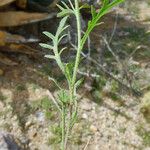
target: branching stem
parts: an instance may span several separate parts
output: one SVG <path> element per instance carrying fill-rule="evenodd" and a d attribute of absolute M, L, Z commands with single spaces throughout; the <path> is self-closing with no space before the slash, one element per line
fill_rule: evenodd
<path fill-rule="evenodd" d="M 57 5 L 61 11 L 58 15 L 59 17 L 63 17 L 60 22 L 55 35 L 51 34 L 52 33 L 45 32 L 43 33 L 47 36 L 53 41 L 52 45 L 45 44 L 41 43 L 41 47 L 47 48 L 53 50 L 54 54 L 55 55 L 47 55 L 47 59 L 48 58 L 55 60 L 56 60 L 58 66 L 66 78 L 68 85 L 68 90 L 67 88 L 63 89 L 58 85 L 56 80 L 52 79 L 56 84 L 59 88 L 58 101 L 58 103 L 54 100 L 58 108 L 61 112 L 61 127 L 62 133 L 61 150 L 66 150 L 67 148 L 67 144 L 70 133 L 76 119 L 78 106 L 76 92 L 77 85 L 80 83 L 80 80 L 77 81 L 77 75 L 81 56 L 84 45 L 91 32 L 95 27 L 95 26 L 99 25 L 99 21 L 102 16 L 109 12 L 112 7 L 124 1 L 125 0 L 114 0 L 111 2 L 108 0 L 103 0 L 103 4 L 102 8 L 98 12 L 92 7 L 91 11 L 92 15 L 92 19 L 89 21 L 88 26 L 86 31 L 85 31 L 83 36 L 80 34 L 82 33 L 81 26 L 79 2 L 79 0 L 74 0 L 74 6 L 71 0 L 69 0 L 70 7 L 63 1 L 62 0 L 62 5 Z M 63 49 L 59 50 L 59 43 L 66 35 L 63 31 L 69 27 L 66 24 L 69 15 L 75 15 L 76 20 L 77 32 L 77 46 L 75 46 L 76 52 L 75 61 L 74 65 L 70 66 L 71 64 L 70 62 L 66 64 L 62 61 L 61 56 L 60 56 L 63 51 Z"/>
<path fill-rule="evenodd" d="M 66 148 L 65 143 L 65 135 L 66 137 L 65 132 L 65 122 L 66 118 L 65 111 L 65 106 L 63 104 L 62 109 L 62 128 L 61 126 L 62 130 L 62 137 L 61 146 L 61 150 L 65 150 L 65 146 Z"/>
<path fill-rule="evenodd" d="M 77 72 L 80 60 L 81 50 L 82 50 L 81 45 L 81 28 L 80 13 L 79 4 L 78 0 L 75 0 L 75 13 L 77 25 L 77 33 L 78 41 L 77 52 L 76 56 L 74 69 L 72 81 L 72 84 L 73 88 L 76 81 Z"/>

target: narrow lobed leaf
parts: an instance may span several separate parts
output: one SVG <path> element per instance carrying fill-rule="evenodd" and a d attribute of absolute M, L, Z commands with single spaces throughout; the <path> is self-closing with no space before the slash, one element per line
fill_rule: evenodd
<path fill-rule="evenodd" d="M 57 81 L 57 80 L 51 77 L 48 78 L 48 79 L 54 82 L 56 86 L 60 89 L 62 89 L 58 82 Z"/>
<path fill-rule="evenodd" d="M 109 1 L 110 0 L 103 0 L 103 6 L 104 6 L 108 5 Z"/>
<path fill-rule="evenodd" d="M 63 10 L 57 14 L 57 17 L 63 17 L 67 16 L 72 13 L 72 12 L 66 9 Z"/>
<path fill-rule="evenodd" d="M 95 8 L 92 6 L 91 5 L 91 10 L 92 18 L 94 18 L 97 14 Z"/>
<path fill-rule="evenodd" d="M 72 2 L 70 1 L 72 0 L 68 0 L 71 7 L 74 12 L 75 8 Z"/>
<path fill-rule="evenodd" d="M 54 40 L 55 39 L 54 35 L 49 32 L 45 31 L 42 33 L 51 39 Z"/>
<path fill-rule="evenodd" d="M 104 24 L 104 22 L 99 22 L 101 23 L 97 23 L 96 26 L 98 26 L 102 24 Z"/>
<path fill-rule="evenodd" d="M 61 17 L 68 16 L 70 14 L 72 14 L 74 9 L 70 9 L 69 7 L 65 2 L 61 1 L 61 2 L 64 7 L 60 6 L 62 5 L 57 4 L 57 7 L 62 11 L 58 13 L 57 16 L 57 17 Z M 74 6 L 70 4 L 72 8 Z"/>
<path fill-rule="evenodd" d="M 44 57 L 51 59 L 56 59 L 54 55 L 45 55 Z"/>
<path fill-rule="evenodd" d="M 53 46 L 47 44 L 41 43 L 39 45 L 44 48 L 49 49 L 53 49 Z"/>
<path fill-rule="evenodd" d="M 66 17 L 62 17 L 64 18 L 61 20 L 57 29 L 56 35 L 59 36 L 63 29 L 65 25 L 68 18 L 68 16 L 64 16 Z"/>
<path fill-rule="evenodd" d="M 65 47 L 61 49 L 59 53 L 59 55 L 61 55 L 63 51 L 67 49 L 67 47 Z"/>
<path fill-rule="evenodd" d="M 89 20 L 88 23 L 88 27 L 91 25 L 92 21 L 93 20 Z"/>
<path fill-rule="evenodd" d="M 81 85 L 84 80 L 84 78 L 79 79 L 75 84 L 76 89 L 77 88 Z"/>
<path fill-rule="evenodd" d="M 72 115 L 71 125 L 71 129 L 75 123 L 77 119 L 77 111 L 74 111 Z"/>
<path fill-rule="evenodd" d="M 66 25 L 62 30 L 62 32 L 67 29 L 70 25 Z"/>
<path fill-rule="evenodd" d="M 66 9 L 70 9 L 67 4 L 63 1 L 60 2 L 64 5 L 65 8 L 66 6 Z"/>
<path fill-rule="evenodd" d="M 60 10 L 64 10 L 65 8 L 64 9 L 61 5 L 57 4 L 56 5 Z"/>
<path fill-rule="evenodd" d="M 58 43 L 66 36 L 68 36 L 68 34 L 65 34 L 63 35 L 59 38 Z"/>
<path fill-rule="evenodd" d="M 102 16 L 103 16 L 108 13 L 109 13 L 110 10 L 115 6 L 123 2 L 125 0 L 115 0 L 110 3 L 108 1 L 110 0 L 106 0 L 102 1 L 104 2 L 102 7 L 97 14 L 98 15 L 96 15 L 93 17 L 92 18 L 89 22 L 88 20 L 88 27 L 83 37 L 82 38 L 81 42 L 82 48 L 85 43 L 90 33 L 93 29 L 93 28 L 99 24 L 96 23 L 98 23 Z"/>
<path fill-rule="evenodd" d="M 74 62 L 70 62 L 65 65 L 65 71 L 67 79 L 70 81 L 71 84 L 72 75 L 73 75 Z"/>
<path fill-rule="evenodd" d="M 110 3 L 107 3 L 107 5 L 103 5 L 102 9 L 101 10 L 99 15 L 102 17 L 104 15 L 108 13 L 109 13 L 110 10 L 117 5 L 123 2 L 125 0 L 115 0 Z M 105 3 L 106 3 L 106 2 L 105 1 Z"/>
<path fill-rule="evenodd" d="M 115 0 L 108 5 L 109 9 L 110 9 L 115 6 L 125 1 L 126 0 Z"/>
<path fill-rule="evenodd" d="M 67 104 L 69 101 L 69 95 L 67 90 L 61 89 L 58 93 L 58 97 L 60 101 L 64 104 Z"/>
<path fill-rule="evenodd" d="M 79 8 L 80 10 L 86 8 L 84 9 L 88 8 L 89 10 L 90 6 L 89 4 L 84 4 Z"/>

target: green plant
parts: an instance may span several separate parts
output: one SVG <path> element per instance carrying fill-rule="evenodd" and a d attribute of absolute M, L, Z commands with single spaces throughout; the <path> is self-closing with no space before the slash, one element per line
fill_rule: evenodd
<path fill-rule="evenodd" d="M 150 144 L 150 131 L 148 131 L 141 125 L 139 125 L 136 130 L 138 135 L 142 138 L 143 142 L 144 147 L 145 146 L 148 146 L 149 148 Z"/>
<path fill-rule="evenodd" d="M 30 103 L 29 102 L 30 110 L 28 110 L 32 113 L 36 112 L 38 110 L 42 110 L 44 112 L 45 116 L 45 117 L 47 120 L 51 120 L 55 119 L 54 115 L 55 116 L 57 112 L 55 111 L 57 110 L 56 106 L 53 105 L 48 96 L 45 96 L 40 99 L 37 99 L 37 100 Z"/>
<path fill-rule="evenodd" d="M 0 93 L 0 101 L 4 102 L 4 101 L 8 98 Z"/>
<path fill-rule="evenodd" d="M 26 90 L 26 89 L 25 85 L 21 84 L 19 84 L 16 86 L 16 90 L 19 92 Z"/>
<path fill-rule="evenodd" d="M 124 127 L 120 128 L 119 127 L 119 132 L 124 134 L 126 132 L 126 128 Z"/>
<path fill-rule="evenodd" d="M 53 134 L 54 135 L 50 137 L 49 140 L 49 144 L 56 144 L 60 143 L 61 139 L 61 128 L 58 124 L 54 124 L 54 125 L 50 127 L 50 130 Z"/>
<path fill-rule="evenodd" d="M 141 103 L 141 107 L 140 111 L 143 115 L 143 116 L 148 123 L 150 123 L 150 101 L 149 100 L 150 94 L 149 90 L 148 92 L 146 92 L 143 96 Z"/>
<path fill-rule="evenodd" d="M 40 106 L 43 111 L 44 109 L 45 115 L 45 117 L 50 120 L 52 120 L 54 118 L 55 112 L 54 114 L 55 110 L 55 107 L 53 107 L 52 103 L 49 99 L 48 97 L 43 97 L 45 98 L 41 99 Z"/>
<path fill-rule="evenodd" d="M 88 23 L 88 25 L 87 29 L 82 36 L 80 14 L 81 9 L 87 7 L 84 5 L 80 7 L 79 8 L 79 4 L 78 0 L 74 0 L 74 4 L 71 0 L 68 0 L 68 4 L 62 1 L 62 5 L 57 5 L 61 11 L 62 12 L 59 12 L 57 16 L 62 18 L 60 22 L 55 35 L 52 34 L 48 32 L 42 32 L 52 40 L 52 44 L 50 45 L 42 43 L 40 45 L 44 48 L 45 48 L 49 49 L 53 51 L 53 55 L 46 55 L 47 58 L 55 60 L 62 73 L 65 77 L 68 84 L 69 85 L 65 89 L 61 87 L 57 81 L 53 78 L 49 79 L 53 80 L 59 89 L 55 103 L 57 106 L 61 114 L 61 118 L 62 140 L 61 148 L 62 150 L 66 150 L 67 146 L 67 142 L 69 137 L 70 132 L 76 120 L 77 114 L 77 109 L 78 109 L 76 92 L 79 86 L 82 82 L 82 79 L 77 80 L 77 73 L 78 69 L 81 59 L 81 53 L 85 43 L 89 35 L 93 29 L 97 26 L 101 24 L 99 21 L 100 21 L 101 17 L 108 13 L 111 9 L 111 8 L 120 3 L 124 1 L 125 0 L 114 0 L 111 2 L 108 0 L 103 0 L 103 4 L 100 10 L 97 12 L 93 6 L 91 6 L 91 10 L 92 18 Z M 62 53 L 66 48 L 59 49 L 59 44 L 62 39 L 66 36 L 69 36 L 63 32 L 69 27 L 65 24 L 70 15 L 74 15 L 76 19 L 77 33 L 77 45 L 73 48 L 75 48 L 76 52 L 75 60 L 72 62 L 64 63 L 61 58 Z"/>

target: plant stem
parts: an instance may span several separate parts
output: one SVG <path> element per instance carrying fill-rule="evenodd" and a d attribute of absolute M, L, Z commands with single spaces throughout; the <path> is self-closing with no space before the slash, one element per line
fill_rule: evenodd
<path fill-rule="evenodd" d="M 65 139 L 64 143 L 64 147 L 66 150 L 69 134 L 70 130 L 72 122 L 71 122 L 73 118 L 72 113 L 73 109 L 72 111 L 73 107 L 72 109 L 73 106 L 72 106 L 74 103 L 74 95 L 75 97 L 74 92 L 76 79 L 78 67 L 79 66 L 81 51 L 81 46 L 80 48 L 81 42 L 81 28 L 80 15 L 79 4 L 78 0 L 75 0 L 75 15 L 77 23 L 77 27 L 78 41 L 77 52 L 75 61 L 75 65 L 74 67 L 72 80 L 70 86 L 69 84 L 69 89 L 70 103 L 69 114 L 70 112 L 68 122 L 66 129 Z M 76 105 L 75 105 L 75 107 L 78 107 Z M 75 108 L 75 109 L 76 111 L 77 109 Z"/>
<path fill-rule="evenodd" d="M 81 50 L 82 50 L 81 45 L 81 28 L 80 13 L 79 4 L 78 0 L 75 0 L 75 13 L 77 24 L 77 30 L 78 42 L 77 51 L 75 63 L 73 74 L 72 83 L 72 89 L 73 91 L 71 92 L 74 92 L 74 85 L 76 81 L 77 72 L 80 60 Z"/>
<path fill-rule="evenodd" d="M 67 124 L 66 128 L 65 132 L 66 131 L 64 142 L 64 149 L 66 150 L 68 141 L 69 134 L 70 130 L 70 126 L 71 122 L 70 123 L 71 119 L 70 117 L 68 120 L 68 124 Z"/>
<path fill-rule="evenodd" d="M 66 121 L 65 116 L 65 106 L 63 104 L 62 109 L 62 137 L 61 146 L 61 150 L 65 150 L 65 119 Z"/>

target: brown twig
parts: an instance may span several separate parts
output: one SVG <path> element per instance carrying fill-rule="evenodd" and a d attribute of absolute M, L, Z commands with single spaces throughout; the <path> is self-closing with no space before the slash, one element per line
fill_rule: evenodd
<path fill-rule="evenodd" d="M 116 81 L 121 85 L 125 87 L 128 91 L 131 91 L 134 96 L 141 96 L 141 92 L 134 89 L 130 87 L 121 81 L 117 78 L 111 73 L 108 71 L 100 64 L 95 60 L 90 57 L 87 57 L 82 51 L 82 56 L 90 61 L 99 67 L 101 70 L 103 72 L 109 77 Z"/>
<path fill-rule="evenodd" d="M 91 140 L 91 137 L 90 137 L 87 142 L 84 148 L 82 149 L 85 150 L 86 150 Z"/>

